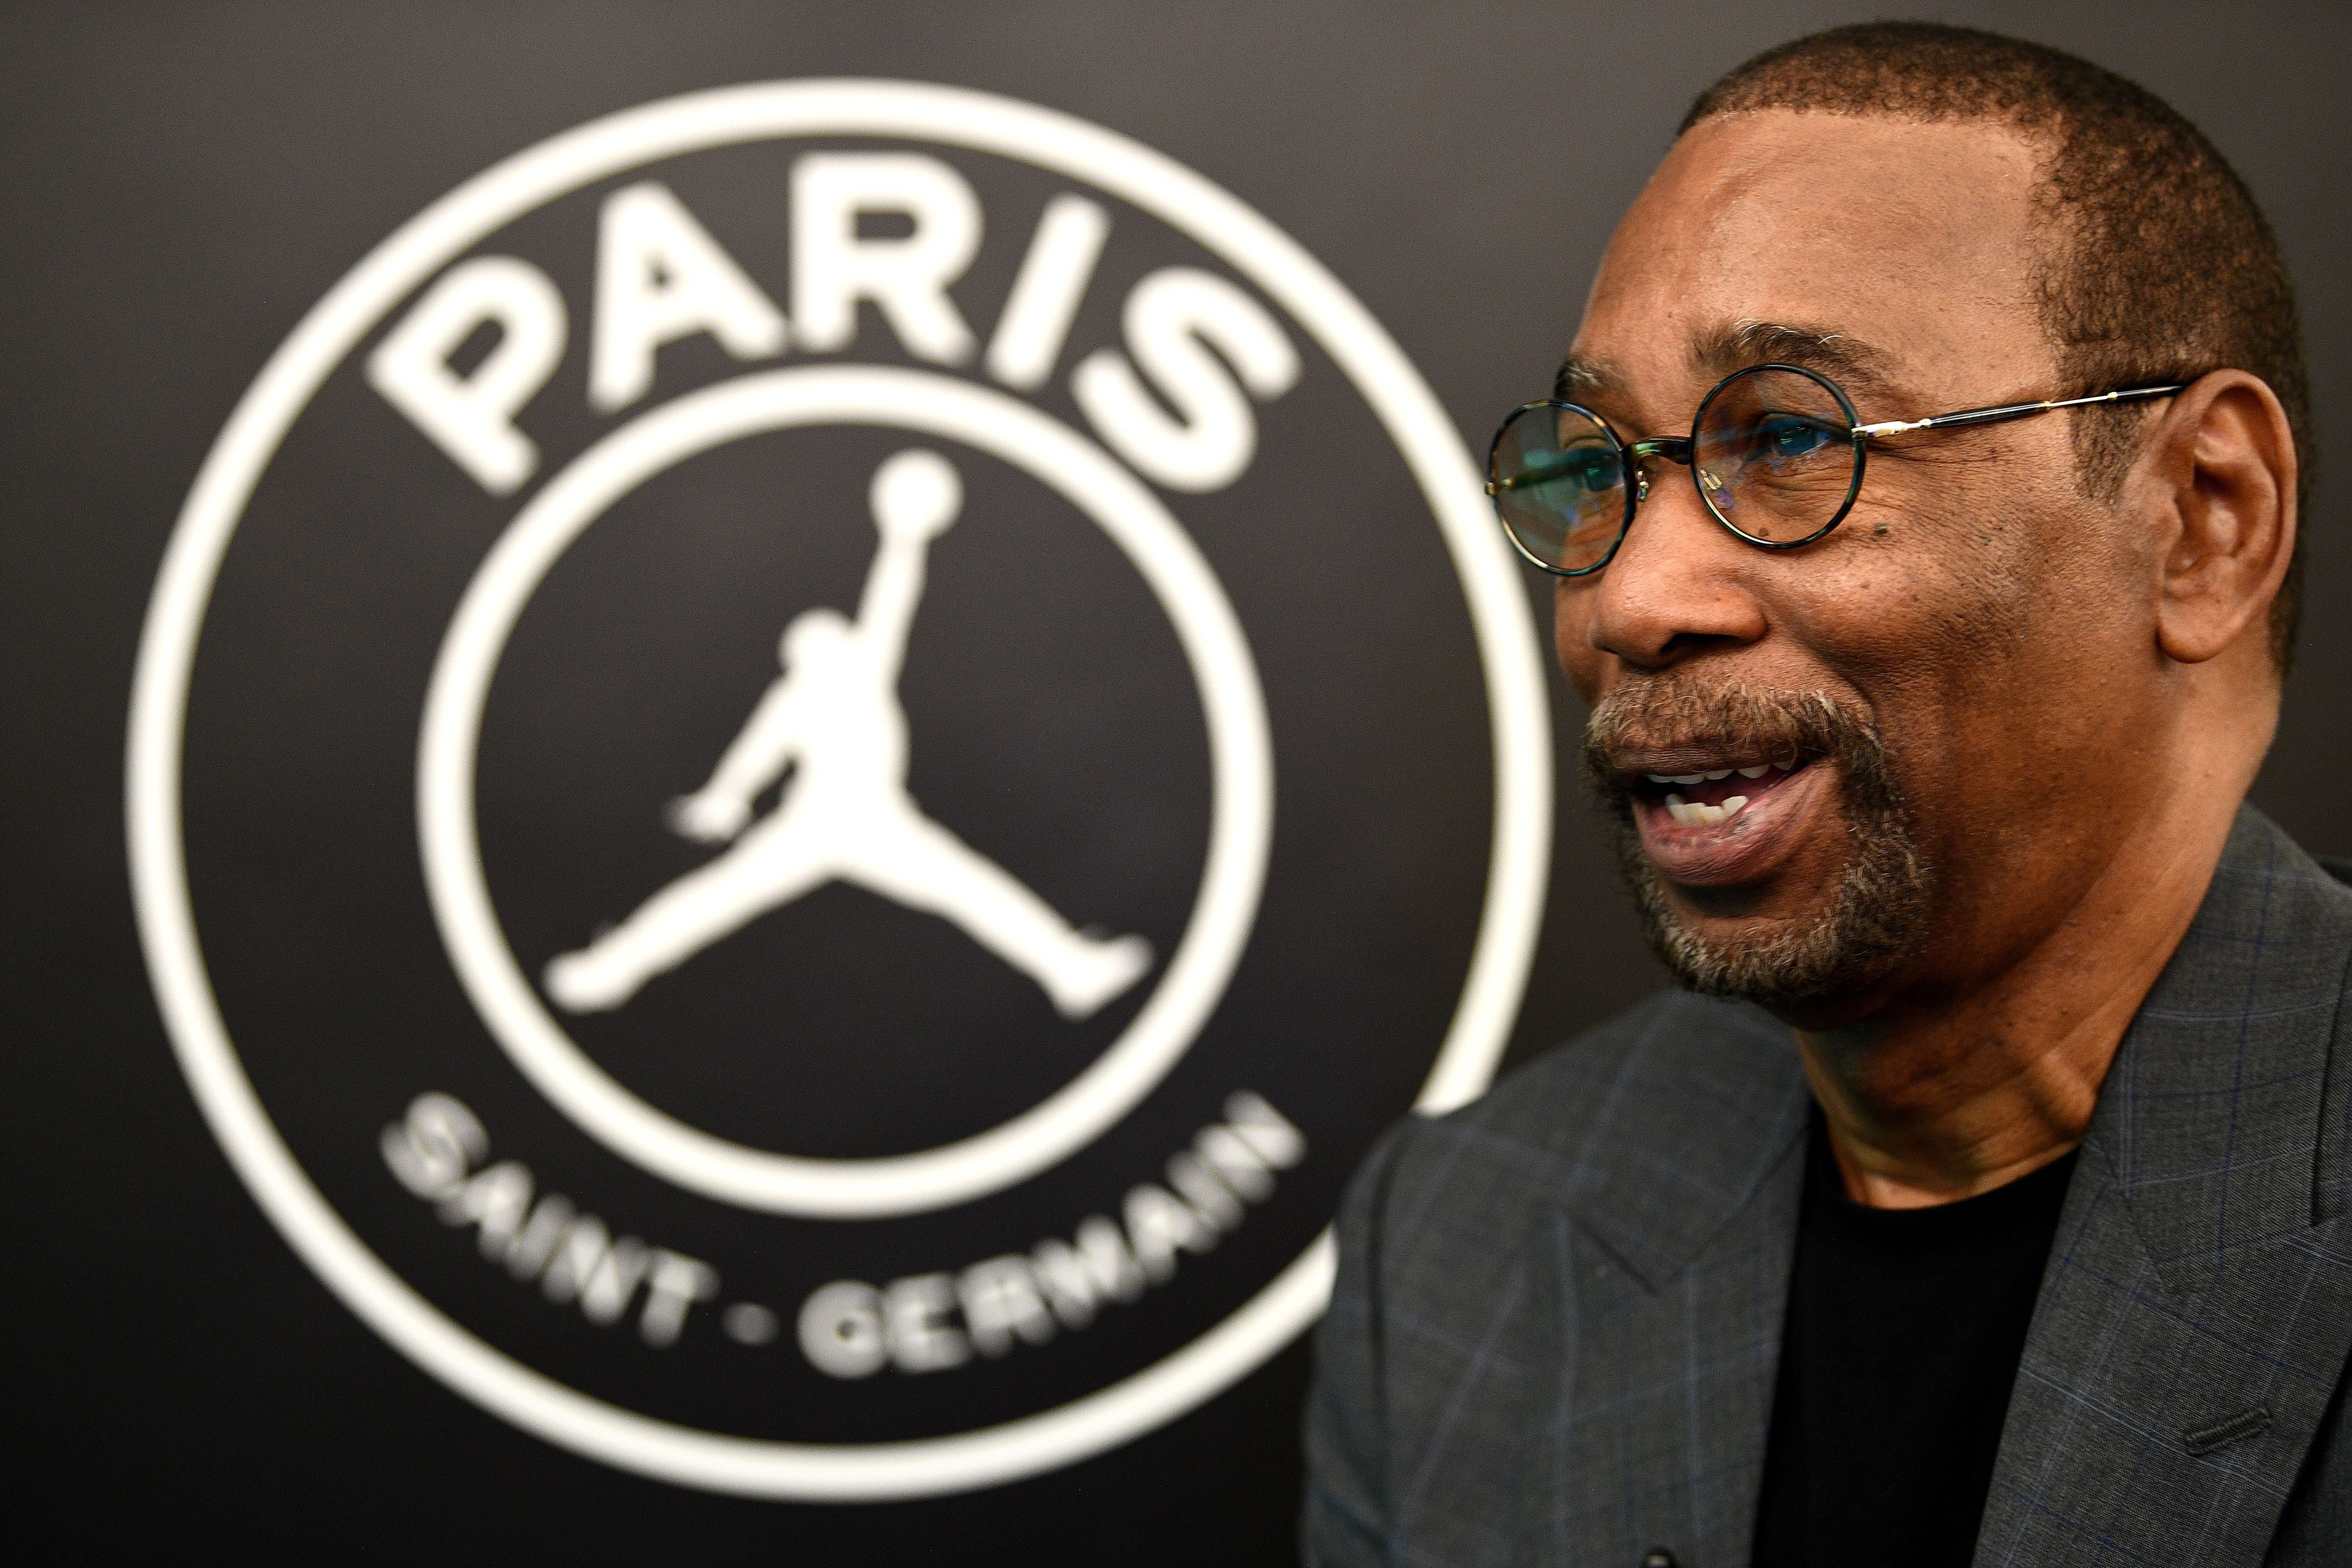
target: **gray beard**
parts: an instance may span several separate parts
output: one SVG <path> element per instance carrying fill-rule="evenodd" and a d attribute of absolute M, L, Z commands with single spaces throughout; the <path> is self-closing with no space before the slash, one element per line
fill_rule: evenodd
<path fill-rule="evenodd" d="M 1932 909 L 1932 880 L 1906 805 L 1888 766 L 1882 737 L 1867 714 L 1844 708 L 1823 692 L 1792 693 L 1742 687 L 1704 689 L 1673 674 L 1622 689 L 1595 709 L 1586 732 L 1587 779 L 1612 814 L 1621 865 L 1653 949 L 1684 985 L 1695 991 L 1785 1009 L 1859 994 L 1921 949 L 1927 941 Z M 1606 760 L 1616 747 L 1641 740 L 1713 743 L 1759 757 L 1798 753 L 1836 763 L 1852 849 L 1825 907 L 1813 917 L 1736 941 L 1712 940 L 1693 930 L 1673 908 L 1662 880 L 1642 850 L 1631 797 Z"/>

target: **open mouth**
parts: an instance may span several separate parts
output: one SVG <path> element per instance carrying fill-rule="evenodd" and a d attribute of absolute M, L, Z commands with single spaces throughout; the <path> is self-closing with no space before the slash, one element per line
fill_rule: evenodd
<path fill-rule="evenodd" d="M 1777 759 L 1702 769 L 1683 773 L 1643 773 L 1634 790 L 1636 795 L 1663 807 L 1676 825 L 1692 827 L 1718 826 L 1729 822 L 1752 805 L 1772 795 L 1810 764 L 1808 760 L 1790 754 Z"/>
<path fill-rule="evenodd" d="M 1748 885 L 1763 879 L 1796 851 L 1819 807 L 1835 801 L 1834 769 L 1822 757 L 1788 752 L 1776 755 L 1744 755 L 1716 749 L 1678 748 L 1647 752 L 1620 763 L 1619 779 L 1630 801 L 1643 852 L 1656 870 L 1670 881 L 1691 888 Z"/>

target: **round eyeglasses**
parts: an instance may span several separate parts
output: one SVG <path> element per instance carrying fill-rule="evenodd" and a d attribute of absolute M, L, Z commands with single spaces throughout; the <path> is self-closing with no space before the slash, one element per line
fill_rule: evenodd
<path fill-rule="evenodd" d="M 1774 363 L 1742 368 L 1717 384 L 1700 404 L 1689 436 L 1622 442 L 1601 416 L 1573 402 L 1546 401 L 1524 405 L 1504 420 L 1489 450 L 1486 489 L 1514 545 L 1531 563 L 1557 575 L 1579 576 L 1598 571 L 1614 556 L 1651 485 L 1647 463 L 1655 458 L 1686 466 L 1706 511 L 1738 538 L 1766 550 L 1793 549 L 1820 540 L 1845 519 L 1861 490 L 1869 440 L 1887 435 L 2018 420 L 2058 408 L 2167 396 L 2185 390 L 2185 384 L 2143 386 L 2087 396 L 1970 409 L 1915 420 L 1862 424 L 1845 393 L 1825 375 L 1800 366 Z"/>

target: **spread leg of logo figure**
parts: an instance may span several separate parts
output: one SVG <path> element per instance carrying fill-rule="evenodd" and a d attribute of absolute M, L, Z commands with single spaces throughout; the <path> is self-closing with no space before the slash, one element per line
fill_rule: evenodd
<path fill-rule="evenodd" d="M 509 158 L 395 231 L 308 314 L 241 402 L 191 490 L 150 609 L 131 711 L 130 835 L 142 936 L 167 1023 L 200 1106 L 255 1198 L 343 1304 L 450 1387 L 552 1443 L 682 1485 L 803 1500 L 910 1496 L 987 1485 L 1076 1461 L 1183 1414 L 1260 1364 L 1320 1310 L 1337 1187 L 1388 1119 L 1459 1102 L 1484 1085 L 1517 1005 L 1548 864 L 1549 745 L 1534 632 L 1456 434 L 1394 345 L 1329 274 L 1265 218 L 1148 148 L 1045 109 L 913 83 L 797 82 L 730 89 L 628 110 Z M 1480 875 L 1424 845 L 1488 842 Z M 1331 571 L 1337 535 L 1365 564 Z"/>

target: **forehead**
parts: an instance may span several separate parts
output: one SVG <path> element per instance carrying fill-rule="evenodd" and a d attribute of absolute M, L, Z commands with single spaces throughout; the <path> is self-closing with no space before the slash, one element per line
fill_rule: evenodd
<path fill-rule="evenodd" d="M 1642 396 L 1687 396 L 1690 383 L 1720 373 L 1759 322 L 1790 324 L 1845 344 L 1853 368 L 1832 373 L 1895 393 L 2000 395 L 2048 378 L 2053 355 L 2035 306 L 2042 230 L 2035 224 L 2036 151 L 2022 135 L 2000 126 L 1770 110 L 1721 117 L 1696 127 L 1677 142 L 1619 226 L 1597 276 L 1574 353 Z"/>

